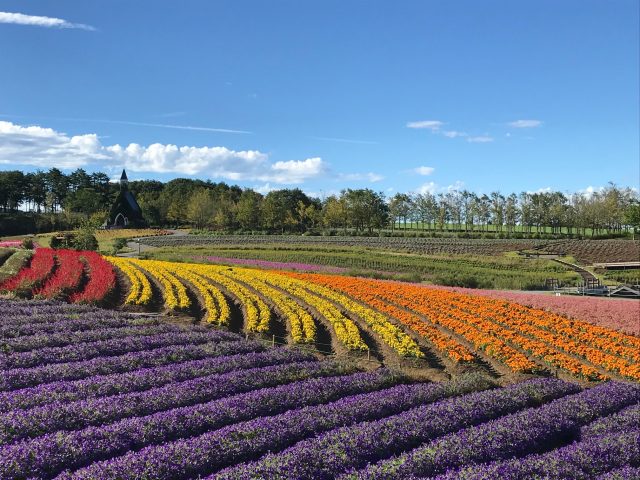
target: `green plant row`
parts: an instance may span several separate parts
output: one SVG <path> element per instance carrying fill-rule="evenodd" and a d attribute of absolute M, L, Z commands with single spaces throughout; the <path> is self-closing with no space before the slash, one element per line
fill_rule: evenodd
<path fill-rule="evenodd" d="M 10 256 L 6 259 L 0 268 L 0 283 L 17 274 L 23 266 L 25 266 L 33 254 L 33 250 L 15 249 L 6 249 L 12 252 Z"/>

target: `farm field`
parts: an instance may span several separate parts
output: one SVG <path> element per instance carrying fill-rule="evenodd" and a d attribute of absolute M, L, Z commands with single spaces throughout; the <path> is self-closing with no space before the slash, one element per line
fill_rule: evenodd
<path fill-rule="evenodd" d="M 543 287 L 547 278 L 556 278 L 565 285 L 574 285 L 581 279 L 576 273 L 557 263 L 546 259 L 526 259 L 518 255 L 440 254 L 425 254 L 400 252 L 351 246 L 341 246 L 306 244 L 258 244 L 254 245 L 181 246 L 159 248 L 146 252 L 144 257 L 160 260 L 233 264 L 244 263 L 262 268 L 279 268 L 295 270 L 318 271 L 325 270 L 359 276 L 370 276 L 415 281 L 425 281 L 436 284 L 482 288 L 523 289 L 538 289 Z"/>
<path fill-rule="evenodd" d="M 146 244 L 158 247 L 172 247 L 188 245 L 210 246 L 223 245 L 288 245 L 292 244 L 333 246 L 344 247 L 376 248 L 386 250 L 425 254 L 461 254 L 492 255 L 512 251 L 530 249 L 545 245 L 549 241 L 526 239 L 471 239 L 449 238 L 343 236 L 313 236 L 291 235 L 190 235 L 178 237 L 170 236 L 143 239 Z"/>
<path fill-rule="evenodd" d="M 555 296 L 551 294 L 544 294 L 496 290 L 469 289 L 454 287 L 432 287 L 473 295 L 479 295 L 499 299 L 503 299 L 527 306 L 548 311 L 604 327 L 640 336 L 640 303 L 632 299 L 625 300 L 605 298 L 570 296 Z"/>
<path fill-rule="evenodd" d="M 510 478 L 559 477 L 586 478 L 634 471 L 639 465 L 640 383 L 609 381 L 584 387 L 577 383 L 554 378 L 532 378 L 499 386 L 496 380 L 480 374 L 461 374 L 442 382 L 417 382 L 397 370 L 382 368 L 366 371 L 290 347 L 271 347 L 226 330 L 151 317 L 43 300 L 20 301 L 0 300 L 0 370 L 0 479 L 150 479 L 159 480 L 267 478 L 302 479 L 363 478 L 481 478 L 508 470 Z"/>
<path fill-rule="evenodd" d="M 175 247 L 190 245 L 195 246 L 223 246 L 232 245 L 239 246 L 262 245 L 280 246 L 295 245 L 367 248 L 426 255 L 469 255 L 494 256 L 509 252 L 522 251 L 538 251 L 572 257 L 583 263 L 637 261 L 640 257 L 640 240 L 614 239 L 603 240 L 577 239 L 553 240 L 519 239 L 482 239 L 407 237 L 366 237 L 342 236 L 259 235 L 187 235 L 178 237 L 167 236 L 144 239 L 145 243 L 158 247 L 166 246 Z"/>
<path fill-rule="evenodd" d="M 420 372 L 425 378 L 438 379 L 447 378 L 469 371 L 512 380 L 540 374 L 587 382 L 607 379 L 640 380 L 640 337 L 567 317 L 559 314 L 509 301 L 411 284 L 324 274 L 298 273 L 286 271 L 100 256 L 95 254 L 41 248 L 18 274 L 0 284 L 0 289 L 21 297 L 53 298 L 83 303 L 107 303 L 134 310 L 154 310 L 180 316 L 191 316 L 203 322 L 272 342 L 303 346 L 312 351 L 332 354 L 364 366 L 381 365 Z M 623 300 L 619 305 L 633 305 Z"/>

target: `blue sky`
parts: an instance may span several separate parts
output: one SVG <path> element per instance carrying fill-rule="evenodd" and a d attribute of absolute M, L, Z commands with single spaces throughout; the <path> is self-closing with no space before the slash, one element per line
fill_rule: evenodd
<path fill-rule="evenodd" d="M 368 187 L 391 194 L 397 191 L 441 191 L 458 186 L 479 192 L 554 189 L 571 192 L 608 183 L 639 187 L 639 9 L 637 0 L 427 1 L 312 0 L 139 1 L 28 1 L 0 1 L 0 169 L 77 168 L 115 173 L 125 165 L 131 178 L 171 179 L 182 175 L 228 182 L 261 189 L 298 186 L 313 194 L 326 195 L 346 187 Z"/>

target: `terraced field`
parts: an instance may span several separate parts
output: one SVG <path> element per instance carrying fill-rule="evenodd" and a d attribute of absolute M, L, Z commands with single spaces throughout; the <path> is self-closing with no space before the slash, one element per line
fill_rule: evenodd
<path fill-rule="evenodd" d="M 106 298 L 120 298 L 124 308 L 158 310 L 175 315 L 186 314 L 210 324 L 271 342 L 305 346 L 311 350 L 334 354 L 362 364 L 380 365 L 417 370 L 432 379 L 447 378 L 470 370 L 514 379 L 539 374 L 591 382 L 605 379 L 640 380 L 640 341 L 638 337 L 508 301 L 410 284 L 323 274 L 307 274 L 216 265 L 181 263 L 99 256 L 91 253 L 38 249 L 29 265 L 0 285 L 0 289 L 26 297 L 57 298 L 72 302 L 101 303 Z M 114 267 L 119 272 L 120 284 L 114 285 Z"/>
<path fill-rule="evenodd" d="M 529 249 L 546 244 L 546 241 L 525 239 L 524 240 L 508 239 L 485 240 L 481 239 L 435 238 L 369 237 L 329 236 L 272 235 L 217 235 L 213 236 L 197 235 L 152 237 L 142 239 L 144 243 L 156 247 L 172 247 L 189 245 L 200 246 L 231 245 L 267 245 L 280 244 L 284 245 L 299 244 L 338 247 L 352 247 L 371 248 L 425 254 L 466 254 L 489 255 L 512 251 Z"/>
<path fill-rule="evenodd" d="M 399 372 L 383 368 L 367 371 L 286 347 L 271 347 L 225 330 L 206 326 L 172 322 L 169 318 L 141 316 L 43 300 L 17 301 L 0 300 L 0 479 L 98 479 L 141 480 L 233 479 L 432 478 L 500 478 L 507 471 L 510 478 L 630 478 L 640 465 L 640 384 L 610 381 L 585 389 L 576 383 L 553 378 L 535 378 L 499 387 L 485 375 L 465 374 L 443 382 L 416 382 Z M 274 288 L 303 281 L 282 275 L 277 286 L 265 278 L 252 282 L 233 278 L 257 299 L 258 283 Z M 225 289 L 222 271 L 192 272 Z M 133 268 L 160 275 L 165 265 L 133 264 Z M 320 280 L 307 290 L 319 297 L 324 296 Z M 167 288 L 176 286 L 173 280 L 165 279 Z"/>

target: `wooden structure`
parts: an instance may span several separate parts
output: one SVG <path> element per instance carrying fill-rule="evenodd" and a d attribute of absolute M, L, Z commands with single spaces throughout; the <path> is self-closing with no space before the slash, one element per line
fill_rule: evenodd
<path fill-rule="evenodd" d="M 109 217 L 103 226 L 107 228 L 143 227 L 146 223 L 142 215 L 142 211 L 135 198 L 128 188 L 128 178 L 124 169 L 123 169 L 120 181 L 120 191 L 110 211 Z"/>

